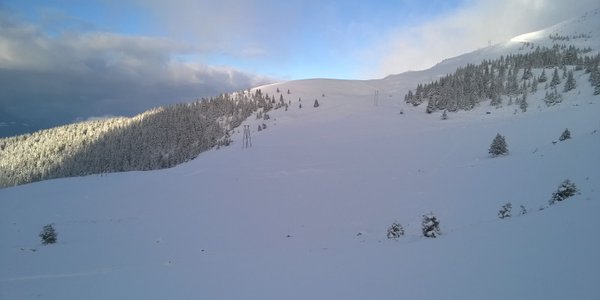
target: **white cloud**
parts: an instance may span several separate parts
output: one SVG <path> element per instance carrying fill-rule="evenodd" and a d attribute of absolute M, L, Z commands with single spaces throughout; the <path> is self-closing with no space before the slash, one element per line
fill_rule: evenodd
<path fill-rule="evenodd" d="M 476 0 L 469 1 L 462 8 L 412 27 L 399 29 L 384 38 L 388 41 L 383 48 L 376 49 L 382 55 L 379 64 L 379 69 L 375 71 L 379 76 L 403 72 L 403 71 L 424 69 L 430 67 L 444 59 L 465 53 L 486 46 L 488 42 L 497 43 L 507 40 L 517 35 L 542 29 L 572 17 L 576 17 L 598 6 L 597 0 L 566 1 L 562 0 Z"/>

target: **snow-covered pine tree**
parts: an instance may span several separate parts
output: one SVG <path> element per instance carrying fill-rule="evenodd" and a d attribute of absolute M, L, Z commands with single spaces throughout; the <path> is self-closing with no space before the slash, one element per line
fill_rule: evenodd
<path fill-rule="evenodd" d="M 557 202 L 563 201 L 568 198 L 574 195 L 578 192 L 578 190 L 575 184 L 568 179 L 566 179 L 559 185 L 558 189 L 554 192 L 553 193 L 551 199 L 549 200 L 549 204 L 552 205 L 556 203 Z"/>
<path fill-rule="evenodd" d="M 435 111 L 435 103 L 433 98 L 429 98 L 428 104 L 426 108 L 426 112 L 429 114 Z"/>
<path fill-rule="evenodd" d="M 491 106 L 498 108 L 502 106 L 502 99 L 500 95 L 495 93 L 491 95 L 493 96 L 492 97 L 490 103 Z"/>
<path fill-rule="evenodd" d="M 559 78 L 558 72 L 558 68 L 555 68 L 553 74 L 552 78 L 550 82 L 550 87 L 554 87 L 561 83 L 560 76 Z"/>
<path fill-rule="evenodd" d="M 568 129 L 567 127 L 562 133 L 560 137 L 559 138 L 560 141 L 565 141 L 563 140 L 569 139 L 571 138 L 571 134 L 569 130 Z"/>
<path fill-rule="evenodd" d="M 404 230 L 401 224 L 395 222 L 390 225 L 390 226 L 387 230 L 387 238 L 390 239 L 395 239 L 400 237 L 404 235 Z"/>
<path fill-rule="evenodd" d="M 594 87 L 600 84 L 600 71 L 598 67 L 598 65 L 590 70 L 589 80 L 590 84 Z"/>
<path fill-rule="evenodd" d="M 538 82 L 541 83 L 543 83 L 547 81 L 547 77 L 545 71 L 545 69 L 543 69 L 541 74 L 539 78 L 538 77 Z"/>
<path fill-rule="evenodd" d="M 501 207 L 498 213 L 498 217 L 502 219 L 506 218 L 511 217 L 512 203 L 510 202 L 508 202 Z"/>
<path fill-rule="evenodd" d="M 54 224 L 48 224 L 43 227 L 42 231 L 39 235 L 40 238 L 43 245 L 52 244 L 56 243 L 57 239 L 57 233 L 53 225 Z"/>
<path fill-rule="evenodd" d="M 319 103 L 317 99 L 315 99 L 313 106 L 313 107 L 317 108 L 315 107 L 319 107 Z"/>
<path fill-rule="evenodd" d="M 494 157 L 501 155 L 504 155 L 508 153 L 508 150 L 506 142 L 505 137 L 497 133 L 497 134 L 490 146 L 489 151 L 490 154 Z"/>
<path fill-rule="evenodd" d="M 519 106 L 522 112 L 526 112 L 528 107 L 527 96 L 527 91 L 525 90 L 519 104 Z"/>
<path fill-rule="evenodd" d="M 554 105 L 562 102 L 562 95 L 558 93 L 556 87 L 551 91 L 546 93 L 544 100 L 548 107 L 549 106 Z"/>
<path fill-rule="evenodd" d="M 523 80 L 527 80 L 533 77 L 531 66 L 529 66 L 524 69 L 524 72 L 521 79 Z"/>
<path fill-rule="evenodd" d="M 444 110 L 441 116 L 442 121 L 443 120 L 447 120 L 448 119 L 447 110 Z"/>
<path fill-rule="evenodd" d="M 423 236 L 430 238 L 434 238 L 440 235 L 441 233 L 440 227 L 440 223 L 436 216 L 431 213 L 422 216 L 422 232 Z"/>
<path fill-rule="evenodd" d="M 507 93 L 508 91 L 509 95 L 514 95 L 518 94 L 519 90 L 519 85 L 517 79 L 516 71 L 514 71 L 508 78 L 507 89 Z"/>
<path fill-rule="evenodd" d="M 572 90 L 576 88 L 576 82 L 574 78 L 573 71 L 569 71 L 567 76 L 567 80 L 564 86 L 563 92 L 567 92 Z"/>
<path fill-rule="evenodd" d="M 531 85 L 531 89 L 530 90 L 532 94 L 537 92 L 538 88 L 538 81 L 534 76 L 534 80 L 533 78 Z"/>

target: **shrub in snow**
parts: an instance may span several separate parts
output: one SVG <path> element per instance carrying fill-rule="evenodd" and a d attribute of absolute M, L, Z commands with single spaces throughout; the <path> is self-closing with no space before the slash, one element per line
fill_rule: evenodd
<path fill-rule="evenodd" d="M 262 132 L 262 127 L 259 123 L 258 128 L 259 133 L 261 130 Z"/>
<path fill-rule="evenodd" d="M 504 136 L 503 136 L 498 133 L 490 146 L 489 151 L 490 154 L 495 157 L 495 156 L 504 155 L 508 153 L 508 150 L 506 142 Z"/>
<path fill-rule="evenodd" d="M 575 184 L 568 179 L 565 179 L 560 185 L 557 190 L 558 191 L 553 192 L 552 197 L 549 201 L 549 204 L 552 205 L 556 203 L 564 200 L 576 194 L 578 191 Z"/>
<path fill-rule="evenodd" d="M 429 214 L 423 215 L 422 224 L 422 232 L 425 237 L 434 238 L 441 234 L 440 225 L 440 223 L 436 216 L 435 216 L 431 213 Z"/>
<path fill-rule="evenodd" d="M 571 137 L 570 131 L 569 131 L 567 127 L 563 132 L 559 138 L 560 141 L 563 141 L 567 139 L 570 139 Z"/>
<path fill-rule="evenodd" d="M 43 245 L 51 244 L 56 243 L 57 238 L 57 234 L 52 224 L 49 224 L 44 226 L 42 231 L 39 235 L 40 238 Z"/>
<path fill-rule="evenodd" d="M 391 225 L 387 230 L 387 238 L 390 239 L 395 239 L 401 237 L 403 234 L 404 236 L 404 230 L 401 224 L 395 222 L 391 224 Z"/>
<path fill-rule="evenodd" d="M 313 107 L 316 107 L 314 108 L 319 107 L 319 104 L 317 99 L 315 99 Z"/>
<path fill-rule="evenodd" d="M 267 128 L 267 126 L 264 122 L 262 125 L 262 128 L 263 130 Z"/>
<path fill-rule="evenodd" d="M 509 217 L 511 217 L 512 204 L 509 202 L 502 206 L 498 213 L 498 217 L 502 219 Z"/>
<path fill-rule="evenodd" d="M 228 146 L 233 142 L 231 138 L 231 135 L 229 131 L 227 131 L 224 137 L 218 140 L 217 145 L 217 149 L 218 149 L 222 146 Z"/>
<path fill-rule="evenodd" d="M 520 210 L 519 215 L 523 215 L 527 213 L 527 210 L 524 205 L 520 205 Z"/>
<path fill-rule="evenodd" d="M 441 116 L 442 121 L 443 120 L 447 120 L 448 118 L 447 112 L 448 111 L 444 110 Z"/>

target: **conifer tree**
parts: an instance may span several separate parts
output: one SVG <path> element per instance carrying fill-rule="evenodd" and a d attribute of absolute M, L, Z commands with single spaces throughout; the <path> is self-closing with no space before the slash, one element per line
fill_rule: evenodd
<path fill-rule="evenodd" d="M 519 106 L 522 112 L 526 112 L 528 107 L 527 96 L 527 91 L 524 91 L 523 95 L 519 104 Z"/>
<path fill-rule="evenodd" d="M 567 92 L 572 90 L 576 88 L 576 82 L 574 78 L 573 71 L 569 71 L 568 73 L 567 80 L 564 86 L 563 92 Z"/>
<path fill-rule="evenodd" d="M 569 130 L 568 129 L 567 127 L 562 133 L 560 137 L 559 138 L 560 141 L 563 141 L 571 138 L 571 134 Z"/>
<path fill-rule="evenodd" d="M 436 216 L 431 213 L 427 214 L 422 216 L 422 230 L 423 236 L 430 238 L 435 238 L 441 234 L 440 225 L 440 223 Z"/>
<path fill-rule="evenodd" d="M 494 157 L 501 155 L 504 155 L 508 153 L 508 150 L 505 138 L 501 135 L 498 133 L 491 144 L 489 149 L 489 153 Z"/>
<path fill-rule="evenodd" d="M 512 204 L 509 202 L 502 206 L 498 213 L 498 217 L 502 219 L 506 218 L 511 217 Z"/>
<path fill-rule="evenodd" d="M 549 200 L 549 204 L 552 205 L 556 203 L 557 202 L 563 201 L 570 197 L 575 195 L 578 191 L 578 190 L 575 184 L 568 179 L 566 179 L 559 185 L 558 189 L 554 192 L 553 193 L 551 199 Z"/>
<path fill-rule="evenodd" d="M 545 69 L 543 69 L 541 74 L 539 78 L 538 77 L 538 82 L 541 83 L 543 83 L 547 81 L 547 77 L 545 71 Z"/>
<path fill-rule="evenodd" d="M 41 239 L 43 245 L 52 244 L 56 243 L 57 239 L 57 234 L 53 224 L 48 224 L 43 227 L 42 232 L 38 235 Z"/>
<path fill-rule="evenodd" d="M 532 69 L 531 71 L 531 66 L 528 66 L 528 67 L 524 69 L 524 74 L 523 72 L 522 80 L 527 80 L 531 78 L 532 76 L 533 78 Z"/>
<path fill-rule="evenodd" d="M 531 90 L 530 90 L 532 94 L 537 92 L 538 88 L 538 80 L 537 80 L 534 78 L 531 84 Z"/>
<path fill-rule="evenodd" d="M 561 83 L 561 81 L 558 74 L 558 70 L 559 69 L 555 68 L 553 74 L 550 84 L 550 87 L 554 87 Z"/>
<path fill-rule="evenodd" d="M 387 238 L 390 239 L 395 239 L 400 237 L 404 235 L 404 230 L 401 224 L 395 222 L 391 224 L 391 225 L 387 230 Z"/>

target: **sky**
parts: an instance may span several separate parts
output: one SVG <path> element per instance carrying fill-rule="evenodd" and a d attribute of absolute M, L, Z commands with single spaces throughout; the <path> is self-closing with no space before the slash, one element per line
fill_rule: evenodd
<path fill-rule="evenodd" d="M 30 130 L 103 116 L 132 115 L 156 106 L 197 99 L 277 81 L 311 78 L 370 79 L 411 70 L 425 69 L 444 59 L 487 46 L 488 42 L 497 43 L 523 33 L 539 30 L 599 6 L 596 0 L 565 1 L 561 0 L 451 0 L 341 1 L 291 0 L 287 1 L 243 0 L 95 0 L 86 1 L 64 0 L 0 0 L 0 89 L 0 137 L 12 134 L 7 123 L 27 124 Z"/>

